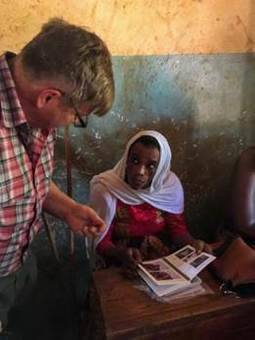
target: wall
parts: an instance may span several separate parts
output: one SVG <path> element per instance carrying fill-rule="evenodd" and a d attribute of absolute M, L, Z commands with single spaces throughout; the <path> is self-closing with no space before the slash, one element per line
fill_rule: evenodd
<path fill-rule="evenodd" d="M 107 43 L 114 55 L 128 56 L 137 55 L 163 55 L 201 53 L 233 53 L 251 52 L 254 48 L 255 31 L 254 26 L 254 6 L 252 0 L 232 0 L 230 5 L 228 0 L 147 0 L 107 0 L 103 1 L 89 0 L 26 0 L 22 1 L 16 0 L 1 0 L 0 7 L 1 31 L 0 29 L 1 50 L 9 49 L 18 50 L 40 29 L 41 25 L 50 17 L 61 16 L 78 24 L 85 25 L 98 33 Z"/>
<path fill-rule="evenodd" d="M 254 144 L 254 103 L 255 62 L 254 58 L 255 22 L 254 17 L 255 5 L 252 0 L 206 0 L 175 0 L 97 1 L 93 0 L 83 1 L 71 0 L 61 1 L 53 0 L 49 1 L 31 0 L 21 1 L 2 0 L 0 4 L 0 45 L 2 51 L 9 49 L 17 51 L 38 31 L 42 23 L 52 16 L 61 16 L 70 21 L 90 27 L 106 41 L 112 53 L 116 83 L 116 100 L 111 112 L 101 119 L 92 116 L 87 131 L 71 129 L 73 149 L 74 170 L 74 196 L 85 203 L 88 196 L 88 181 L 92 175 L 110 167 L 118 160 L 128 137 L 143 128 L 157 129 L 167 136 L 173 151 L 173 169 L 180 177 L 183 183 L 186 195 L 186 214 L 191 229 L 195 234 L 206 235 L 221 222 L 223 202 L 226 193 L 232 166 L 239 153 L 248 146 Z M 64 187 L 66 178 L 64 166 L 63 134 L 60 130 L 56 154 L 56 167 L 55 178 Z"/>

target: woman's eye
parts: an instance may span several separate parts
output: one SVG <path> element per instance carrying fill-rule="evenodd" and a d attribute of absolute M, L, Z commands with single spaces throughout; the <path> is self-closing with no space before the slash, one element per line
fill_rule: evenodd
<path fill-rule="evenodd" d="M 132 159 L 132 163 L 134 164 L 138 164 L 138 159 Z"/>
<path fill-rule="evenodd" d="M 157 165 L 152 164 L 150 165 L 149 166 L 150 171 L 151 170 L 155 170 L 156 166 Z"/>

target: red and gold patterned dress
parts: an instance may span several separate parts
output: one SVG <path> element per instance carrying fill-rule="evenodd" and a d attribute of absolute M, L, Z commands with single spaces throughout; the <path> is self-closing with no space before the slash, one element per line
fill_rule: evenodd
<path fill-rule="evenodd" d="M 119 200 L 117 200 L 116 211 L 114 219 L 107 233 L 98 245 L 97 248 L 98 253 L 103 256 L 106 251 L 117 243 L 117 240 L 115 231 L 120 225 L 126 229 L 129 236 L 129 246 L 135 247 L 139 248 L 139 247 L 146 236 L 156 236 L 160 238 L 161 234 L 167 235 L 171 244 L 186 244 L 191 238 L 186 225 L 183 213 L 179 214 L 168 213 L 153 207 L 147 203 L 145 203 L 138 205 L 128 205 Z"/>

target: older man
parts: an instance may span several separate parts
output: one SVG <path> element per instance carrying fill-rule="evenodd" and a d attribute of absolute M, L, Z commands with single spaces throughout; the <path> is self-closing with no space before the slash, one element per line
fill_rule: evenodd
<path fill-rule="evenodd" d="M 114 96 L 114 84 L 110 54 L 105 44 L 97 35 L 77 26 L 68 23 L 60 19 L 52 19 L 42 27 L 41 32 L 30 41 L 17 55 L 7 52 L 0 57 L 0 322 L 1 329 L 5 328 L 8 320 L 8 313 L 16 298 L 29 278 L 34 275 L 35 265 L 29 250 L 29 246 L 40 227 L 40 216 L 43 209 L 66 222 L 73 231 L 81 235 L 97 235 L 104 227 L 104 223 L 91 208 L 76 202 L 60 191 L 52 181 L 54 136 L 55 128 L 74 123 L 75 126 L 86 126 L 85 120 L 91 112 L 101 116 L 110 109 Z"/>

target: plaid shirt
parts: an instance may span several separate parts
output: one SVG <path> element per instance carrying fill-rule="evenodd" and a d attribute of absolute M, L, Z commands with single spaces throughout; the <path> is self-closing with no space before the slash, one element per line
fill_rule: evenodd
<path fill-rule="evenodd" d="M 19 101 L 14 82 L 7 62 L 8 58 L 12 56 L 9 52 L 0 57 L 0 277 L 5 276 L 19 269 L 26 258 L 29 245 L 40 228 L 41 223 L 40 216 L 42 210 L 42 206 L 48 192 L 52 174 L 53 166 L 54 136 L 54 129 L 44 130 L 36 128 L 32 128 L 28 126 L 24 112 Z"/>

